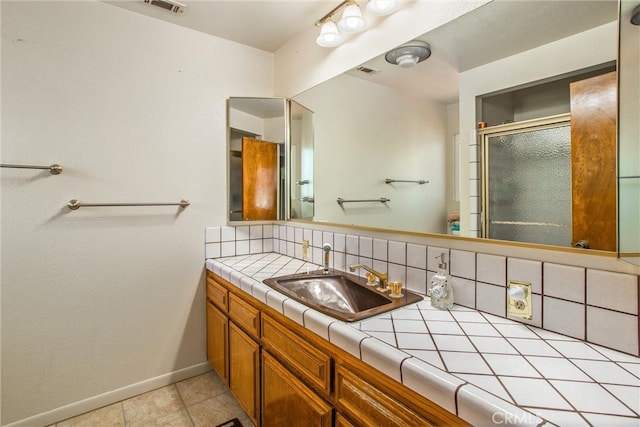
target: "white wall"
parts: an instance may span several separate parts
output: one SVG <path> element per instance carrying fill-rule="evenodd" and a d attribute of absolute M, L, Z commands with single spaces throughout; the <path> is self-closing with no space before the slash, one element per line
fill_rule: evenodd
<path fill-rule="evenodd" d="M 529 83 L 538 81 L 615 60 L 617 52 L 617 22 L 613 22 L 588 31 L 506 58 L 460 73 L 459 79 L 461 158 L 461 198 L 460 202 L 461 218 L 461 235 L 467 235 L 477 229 L 473 228 L 479 217 L 477 202 L 470 203 L 471 185 L 468 185 L 471 171 L 475 174 L 476 170 L 463 165 L 469 165 L 470 145 L 478 143 L 475 139 L 476 113 L 476 97 Z"/>
<path fill-rule="evenodd" d="M 292 97 L 310 88 L 398 46 L 473 10 L 493 0 L 464 0 L 444 1 L 422 0 L 400 0 L 400 8 L 391 15 L 384 17 L 374 17 L 367 14 L 368 26 L 366 31 L 352 35 L 346 35 L 344 43 L 336 48 L 322 48 L 314 42 L 319 34 L 319 28 L 314 26 L 292 39 L 275 53 L 275 90 L 276 96 Z M 320 17 L 310 17 L 311 21 Z"/>
<path fill-rule="evenodd" d="M 225 99 L 229 96 L 273 96 L 272 54 L 178 27 L 99 2 L 2 2 L 2 163 L 63 164 L 64 172 L 56 177 L 44 172 L 2 169 L 2 359 L 2 425 L 23 420 L 26 425 L 42 425 L 206 369 L 203 270 L 203 241 L 205 225 L 226 223 Z M 66 204 L 72 197 L 88 202 L 177 201 L 186 196 L 193 204 L 182 212 L 176 207 L 67 209 Z M 220 61 L 221 57 L 234 57 L 235 61 Z"/>
<path fill-rule="evenodd" d="M 355 224 L 403 230 L 420 230 L 442 233 L 446 232 L 446 174 L 445 153 L 448 148 L 446 138 L 446 106 L 432 101 L 401 95 L 388 88 L 346 75 L 341 75 L 298 96 L 296 100 L 309 109 L 319 113 L 314 115 L 314 162 L 316 170 L 314 185 L 315 219 L 343 224 Z M 342 208 L 335 202 L 338 197 L 346 199 L 375 199 L 386 197 L 392 199 L 388 204 L 374 203 L 345 203 Z M 404 180 L 428 180 L 429 184 L 398 183 L 384 184 L 385 178 Z"/>

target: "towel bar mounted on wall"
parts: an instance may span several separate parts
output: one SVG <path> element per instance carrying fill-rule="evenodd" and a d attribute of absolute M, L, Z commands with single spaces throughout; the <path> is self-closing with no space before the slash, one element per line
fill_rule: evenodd
<path fill-rule="evenodd" d="M 378 199 L 371 199 L 351 200 L 346 200 L 342 198 L 338 197 L 337 202 L 340 206 L 344 203 L 359 202 L 374 202 L 385 203 L 390 201 L 390 199 L 388 198 L 382 197 Z"/>
<path fill-rule="evenodd" d="M 421 185 L 428 183 L 430 182 L 427 180 L 399 180 L 386 178 L 385 181 L 386 184 L 389 184 L 397 182 L 410 183 L 417 183 Z"/>
<path fill-rule="evenodd" d="M 82 207 L 105 207 L 138 206 L 179 206 L 186 209 L 190 204 L 189 200 L 183 199 L 178 202 L 160 203 L 83 203 L 76 199 L 71 199 L 68 204 L 68 208 L 72 210 L 76 210 Z"/>
<path fill-rule="evenodd" d="M 55 175 L 62 173 L 63 169 L 61 165 L 57 164 L 53 164 L 49 166 L 26 165 L 10 164 L 0 164 L 0 167 L 5 168 L 31 169 L 36 169 L 49 170 L 50 174 Z"/>

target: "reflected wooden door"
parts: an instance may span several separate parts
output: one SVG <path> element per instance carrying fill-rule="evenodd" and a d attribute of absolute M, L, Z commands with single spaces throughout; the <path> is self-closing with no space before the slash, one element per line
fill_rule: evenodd
<path fill-rule="evenodd" d="M 617 80 L 615 72 L 605 74 L 576 82 L 570 84 L 571 104 L 572 199 L 572 246 L 581 241 L 588 241 L 589 248 L 610 251 L 617 251 L 617 210 L 616 161 Z"/>
<path fill-rule="evenodd" d="M 242 180 L 243 194 L 243 220 L 276 220 L 278 212 L 278 188 L 279 184 L 278 175 L 279 163 L 278 144 L 243 136 L 242 159 L 242 166 L 243 176 Z"/>

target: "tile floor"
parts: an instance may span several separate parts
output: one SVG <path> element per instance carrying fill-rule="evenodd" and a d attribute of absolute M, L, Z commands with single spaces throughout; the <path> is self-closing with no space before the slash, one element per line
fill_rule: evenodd
<path fill-rule="evenodd" d="M 121 426 L 125 427 L 142 426 L 207 427 L 216 426 L 234 418 L 238 418 L 244 427 L 253 427 L 252 423 L 227 388 L 215 373 L 210 372 L 160 388 L 64 421 L 59 422 L 49 427 L 112 427 Z"/>

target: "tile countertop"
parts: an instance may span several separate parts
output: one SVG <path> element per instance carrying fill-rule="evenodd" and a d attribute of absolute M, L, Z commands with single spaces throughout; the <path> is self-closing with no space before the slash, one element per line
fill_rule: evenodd
<path fill-rule="evenodd" d="M 275 253 L 265 253 L 206 260 L 206 268 L 300 324 L 474 425 L 485 425 L 640 426 L 640 358 L 503 318 L 458 306 L 449 311 L 432 308 L 428 299 L 402 308 L 357 322 L 343 322 L 320 313 L 287 297 L 262 283 L 263 279 L 319 269 L 317 265 Z"/>

